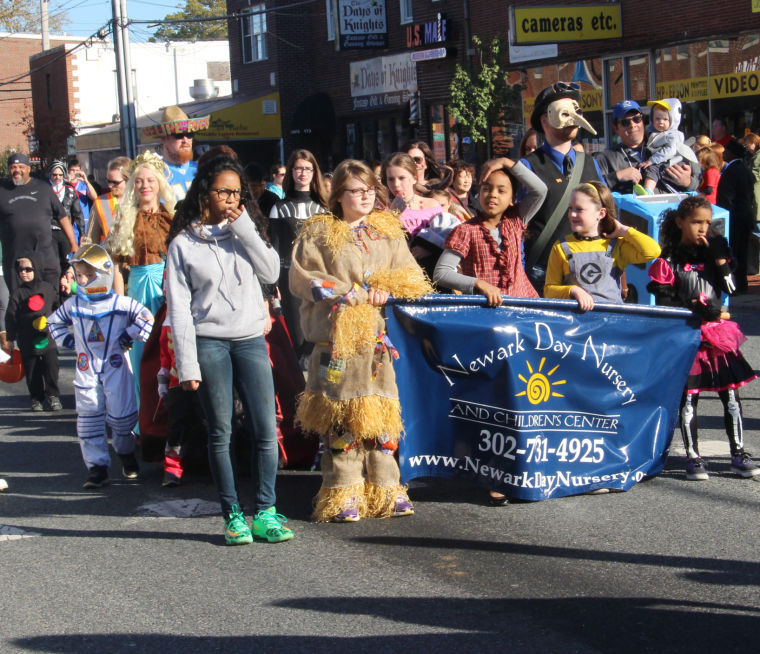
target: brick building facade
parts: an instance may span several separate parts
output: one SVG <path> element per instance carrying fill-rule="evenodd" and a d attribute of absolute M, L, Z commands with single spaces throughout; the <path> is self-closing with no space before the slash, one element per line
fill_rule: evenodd
<path fill-rule="evenodd" d="M 43 162 L 68 156 L 68 139 L 75 134 L 74 124 L 78 121 L 78 105 L 75 101 L 74 86 L 70 81 L 77 78 L 76 60 L 66 54 L 73 45 L 63 44 L 30 57 L 30 65 L 35 72 L 31 77 L 35 137 L 37 141 L 37 152 Z"/>
<path fill-rule="evenodd" d="M 487 42 L 494 36 L 507 37 L 512 4 L 487 0 L 401 0 L 397 2 L 358 0 L 320 0 L 293 8 L 289 0 L 228 0 L 228 11 L 251 14 L 229 21 L 232 92 L 253 95 L 279 89 L 285 153 L 296 147 L 309 147 L 328 169 L 347 155 L 371 160 L 389 155 L 411 136 L 419 136 L 435 146 L 440 159 L 451 155 L 458 146 L 453 120 L 448 114 L 449 88 L 456 64 L 468 65 L 467 35 L 476 35 Z M 590 40 L 554 41 L 539 59 L 507 58 L 510 80 L 524 85 L 523 110 L 528 113 L 538 90 L 554 82 L 580 79 L 587 111 L 600 134 L 589 145 L 591 150 L 603 147 L 610 138 L 609 119 L 612 106 L 624 96 L 643 102 L 660 94 L 681 97 L 686 108 L 684 122 L 691 132 L 706 132 L 713 116 L 726 116 L 733 134 L 760 128 L 760 115 L 754 110 L 758 96 L 760 13 L 753 13 L 751 1 L 729 0 L 719 6 L 719 20 L 708 19 L 704 3 L 676 0 L 666 3 L 642 0 L 635 2 L 596 4 L 600 11 L 619 11 L 619 25 L 607 32 L 600 31 Z M 350 5 L 368 12 L 368 7 L 385 9 L 385 34 L 355 39 L 384 44 L 381 48 L 336 49 L 330 15 Z M 357 69 L 370 80 L 381 70 L 391 71 L 410 56 L 415 58 L 416 80 L 370 87 L 367 95 L 357 95 L 356 78 Z M 560 7 L 577 9 L 578 3 L 558 3 L 553 8 L 544 0 L 524 0 L 519 7 L 541 7 L 542 16 L 554 16 Z M 519 137 L 523 121 L 504 127 Z M 411 124 L 409 115 L 419 111 L 419 122 Z M 348 23 L 348 33 L 363 23 Z M 470 50 L 469 64 L 477 65 Z"/>
<path fill-rule="evenodd" d="M 0 151 L 11 150 L 29 151 L 27 138 L 24 132 L 27 127 L 27 119 L 32 120 L 32 86 L 30 76 L 30 57 L 42 51 L 41 35 L 35 34 L 12 34 L 0 33 L 3 53 L 3 73 L 0 77 Z M 69 42 L 65 39 L 53 37 L 51 41 L 51 48 Z"/>

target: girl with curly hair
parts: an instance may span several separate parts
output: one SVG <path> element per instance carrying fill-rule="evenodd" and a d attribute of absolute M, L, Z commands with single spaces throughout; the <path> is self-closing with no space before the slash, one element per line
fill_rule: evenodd
<path fill-rule="evenodd" d="M 197 391 L 208 425 L 208 447 L 210 467 L 219 494 L 225 526 L 225 541 L 230 545 L 251 543 L 254 537 L 272 543 L 291 539 L 294 533 L 283 524 L 287 520 L 275 510 L 275 484 L 278 462 L 274 385 L 264 334 L 268 316 L 260 285 L 276 283 L 279 272 L 279 257 L 266 238 L 266 221 L 257 210 L 239 162 L 222 155 L 208 160 L 201 166 L 180 208 L 169 233 L 166 278 L 167 302 L 172 331 L 178 378 L 184 390 Z M 252 427 L 251 474 L 254 490 L 252 527 L 248 527 L 239 501 L 230 448 L 233 414 L 233 387 L 237 390 Z"/>
<path fill-rule="evenodd" d="M 156 314 L 164 299 L 162 286 L 166 253 L 166 238 L 174 215 L 175 195 L 167 181 L 165 164 L 158 155 L 147 150 L 134 159 L 130 176 L 119 204 L 118 212 L 108 237 L 104 243 L 114 262 L 114 290 L 121 295 L 127 295 L 147 307 L 152 315 Z M 138 405 L 140 400 L 140 366 L 144 344 L 138 341 L 133 344 L 130 353 Z M 125 272 L 129 270 L 128 284 L 125 286 Z"/>
<path fill-rule="evenodd" d="M 760 470 L 744 447 L 742 410 L 738 390 L 756 378 L 754 371 L 744 358 L 739 348 L 746 339 L 736 324 L 722 306 L 722 293 L 733 294 L 737 289 L 731 266 L 732 252 L 726 239 L 712 230 L 712 206 L 705 197 L 691 196 L 681 201 L 677 208 L 665 212 L 661 229 L 663 245 L 662 257 L 656 260 L 649 269 L 650 283 L 646 288 L 657 297 L 657 304 L 691 309 L 702 321 L 701 331 L 702 341 L 688 376 L 680 408 L 680 427 L 687 458 L 686 478 L 691 481 L 707 480 L 709 476 L 704 462 L 700 455 L 698 441 L 697 409 L 700 393 L 704 391 L 717 392 L 723 406 L 725 427 L 731 451 L 731 471 L 746 479 L 760 474 Z"/>

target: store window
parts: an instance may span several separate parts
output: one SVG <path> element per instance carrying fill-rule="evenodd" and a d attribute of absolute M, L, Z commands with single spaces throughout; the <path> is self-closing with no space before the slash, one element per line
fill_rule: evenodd
<path fill-rule="evenodd" d="M 604 116 L 604 131 L 607 145 L 612 145 L 617 139 L 612 128 L 612 110 L 617 103 L 627 99 L 636 101 L 646 113 L 647 102 L 653 98 L 651 59 L 649 53 L 639 53 L 630 55 L 607 58 L 603 60 Z M 655 53 L 654 66 L 658 66 L 658 58 L 662 62 L 667 58 L 662 54 Z M 667 59 L 672 61 L 672 57 L 669 52 Z"/>
<path fill-rule="evenodd" d="M 603 80 L 606 75 L 614 80 L 621 88 L 614 92 L 622 98 L 622 60 L 607 60 L 603 62 L 599 58 L 580 59 L 580 60 L 529 68 L 516 81 L 523 87 L 522 125 L 519 113 L 514 112 L 507 118 L 494 138 L 494 149 L 498 146 L 503 149 L 518 146 L 529 124 L 536 97 L 543 89 L 558 82 L 571 83 L 578 85 L 581 99 L 580 103 L 583 114 L 596 131 L 596 135 L 580 129 L 577 139 L 582 143 L 587 152 L 592 153 L 604 148 L 604 107 Z"/>
<path fill-rule="evenodd" d="M 325 0 L 326 11 L 327 41 L 335 41 L 335 17 L 333 9 L 333 0 Z"/>
<path fill-rule="evenodd" d="M 725 121 L 730 136 L 741 137 L 748 131 L 757 132 L 760 128 L 760 112 L 757 107 L 760 96 L 760 33 L 750 33 L 728 40 L 724 39 L 683 44 L 671 49 L 671 58 L 666 58 L 663 50 L 656 51 L 656 97 L 676 97 L 681 101 L 683 108 L 681 129 L 687 136 L 712 135 L 712 124 L 717 118 Z"/>
<path fill-rule="evenodd" d="M 413 23 L 413 13 L 412 0 L 400 0 L 400 14 L 401 18 L 400 23 L 404 24 Z"/>
<path fill-rule="evenodd" d="M 245 10 L 246 15 L 241 18 L 242 46 L 243 54 L 243 63 L 249 63 L 267 59 L 266 32 L 267 32 L 265 6 L 264 4 L 258 4 L 251 7 Z"/>
<path fill-rule="evenodd" d="M 444 117 L 444 104 L 432 104 L 430 108 L 430 121 L 432 136 L 432 148 L 434 156 L 437 162 L 444 163 L 448 158 Z"/>

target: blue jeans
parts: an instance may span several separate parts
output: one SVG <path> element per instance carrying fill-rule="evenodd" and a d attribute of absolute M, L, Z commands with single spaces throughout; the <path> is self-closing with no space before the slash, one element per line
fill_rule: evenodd
<path fill-rule="evenodd" d="M 254 514 L 275 505 L 275 485 L 278 463 L 275 398 L 272 372 L 264 336 L 237 341 L 198 337 L 196 345 L 202 380 L 198 390 L 200 402 L 208 423 L 208 448 L 210 468 L 219 493 L 223 515 L 227 517 L 233 504 L 239 504 L 230 449 L 233 413 L 233 384 L 237 390 L 252 429 L 253 439 L 251 446 L 251 477 L 254 489 Z"/>

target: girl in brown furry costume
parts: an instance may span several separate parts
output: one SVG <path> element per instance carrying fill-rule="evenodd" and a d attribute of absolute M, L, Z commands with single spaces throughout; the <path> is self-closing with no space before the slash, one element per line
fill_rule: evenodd
<path fill-rule="evenodd" d="M 307 339 L 316 344 L 310 360 L 307 387 L 299 401 L 296 419 L 304 429 L 319 435 L 325 448 L 321 463 L 323 482 L 315 501 L 314 519 L 318 521 L 354 522 L 363 517 L 387 517 L 413 514 L 413 508 L 401 483 L 399 469 L 394 457 L 403 429 L 392 361 L 398 354 L 386 335 L 383 307 L 390 295 L 411 300 L 432 291 L 430 284 L 408 249 L 403 228 L 395 213 L 375 209 L 376 198 L 384 203 L 384 194 L 371 170 L 361 162 L 347 159 L 336 168 L 329 203 L 331 214 L 316 214 L 305 223 L 295 243 L 290 274 L 290 290 L 301 299 L 301 324 Z"/>

